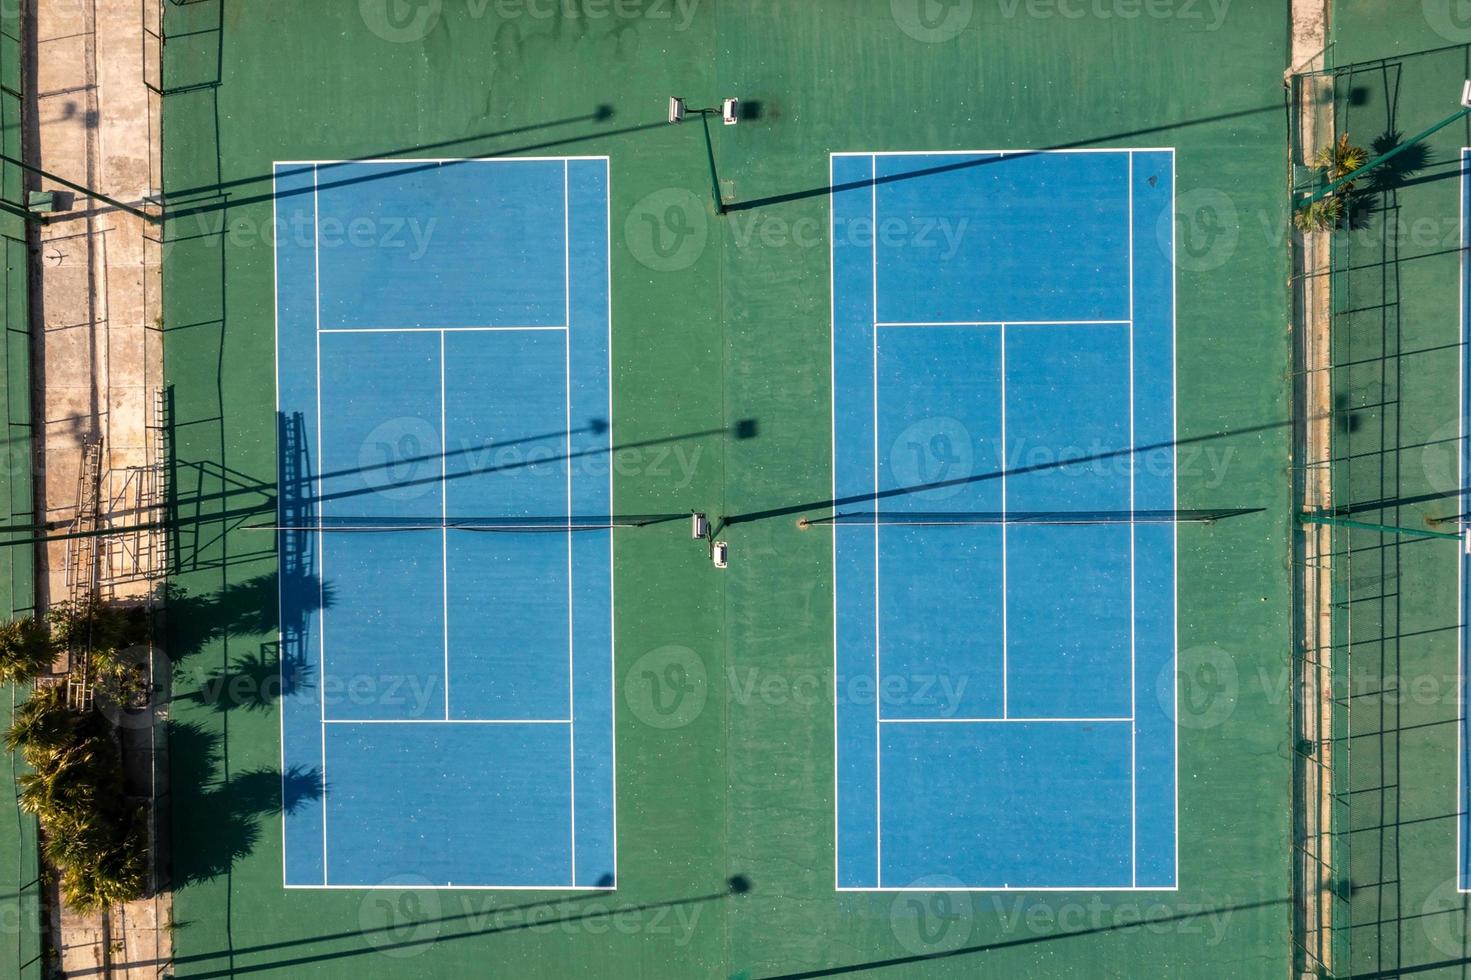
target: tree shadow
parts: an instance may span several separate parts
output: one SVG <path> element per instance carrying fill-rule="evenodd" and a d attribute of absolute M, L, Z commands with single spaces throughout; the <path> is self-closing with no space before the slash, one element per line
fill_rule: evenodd
<path fill-rule="evenodd" d="M 172 720 L 166 724 L 171 764 L 171 811 L 188 814 L 189 820 L 172 822 L 172 883 L 176 887 L 212 880 L 229 872 L 237 861 L 252 853 L 261 838 L 263 819 L 295 811 L 299 807 L 324 795 L 320 770 L 293 767 L 285 772 L 265 766 L 231 775 L 223 772 L 223 736 L 194 723 Z"/>
<path fill-rule="evenodd" d="M 164 588 L 160 600 L 166 610 L 169 633 L 169 654 L 176 664 L 222 639 L 253 638 L 275 634 L 280 627 L 279 603 L 282 589 L 286 589 L 309 614 L 332 607 L 335 600 L 333 587 L 307 572 L 289 571 L 283 574 L 269 572 L 238 583 L 226 583 L 209 592 L 191 594 L 187 588 L 172 582 Z M 250 659 L 236 663 L 241 669 L 258 670 L 259 664 L 252 668 Z"/>
<path fill-rule="evenodd" d="M 1433 148 L 1421 142 L 1407 147 L 1370 173 L 1368 179 L 1368 186 L 1371 191 L 1380 192 L 1401 187 L 1410 179 L 1436 163 Z M 1376 157 L 1394 150 L 1402 144 L 1403 134 L 1396 130 L 1387 130 L 1371 143 L 1371 153 Z"/>
<path fill-rule="evenodd" d="M 720 890 L 661 901 L 616 903 L 612 893 L 583 893 L 508 906 L 477 908 L 450 915 L 418 916 L 415 890 L 410 886 L 386 896 L 393 913 L 382 927 L 361 923 L 358 929 L 174 957 L 175 968 L 189 968 L 189 976 L 200 978 L 228 977 L 300 967 L 376 955 L 412 955 L 439 944 L 558 927 L 571 928 L 576 926 L 613 921 L 650 912 L 729 901 L 754 890 L 748 876 L 739 873 L 728 878 Z M 198 973 L 195 969 L 213 961 L 250 954 L 282 953 L 299 949 L 299 955 Z M 365 945 L 324 952 L 311 952 L 328 942 L 354 939 Z M 445 929 L 455 924 L 467 927 L 457 930 Z"/>

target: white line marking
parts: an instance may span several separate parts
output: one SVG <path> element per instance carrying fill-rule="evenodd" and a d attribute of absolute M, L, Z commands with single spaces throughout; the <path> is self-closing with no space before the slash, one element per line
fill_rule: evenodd
<path fill-rule="evenodd" d="M 880 328 L 972 327 L 1031 326 L 1128 325 L 1131 320 L 1095 319 L 1081 319 L 1077 320 L 1022 320 L 988 321 L 979 320 L 967 321 L 922 321 L 880 322 L 874 325 Z"/>
<path fill-rule="evenodd" d="M 840 866 L 842 855 L 839 828 L 839 745 L 840 737 L 837 689 L 838 681 L 838 599 L 840 574 L 837 549 L 837 533 L 832 534 L 831 550 L 834 587 L 833 594 L 833 763 L 834 888 L 838 887 L 841 880 Z M 830 320 L 830 438 L 831 462 L 830 476 L 833 500 L 837 500 L 836 399 L 837 382 L 836 359 L 837 330 L 835 276 L 836 210 L 833 193 L 828 193 L 830 242 L 829 253 Z M 834 158 L 829 154 L 829 188 L 835 183 Z"/>
<path fill-rule="evenodd" d="M 447 558 L 448 545 L 447 540 L 447 497 L 448 493 L 447 464 L 446 379 L 446 341 L 444 332 L 440 330 L 439 339 L 440 371 L 440 383 L 441 487 L 442 521 L 446 526 L 441 528 L 442 564 L 442 594 L 444 677 L 444 713 L 447 720 L 450 716 L 450 655 Z"/>
<path fill-rule="evenodd" d="M 273 368 L 276 387 L 275 404 L 277 424 L 277 463 L 278 488 L 276 512 L 279 524 L 286 524 L 281 511 L 284 489 L 281 443 L 280 322 L 279 276 L 280 252 L 277 241 L 272 241 L 273 263 L 274 364 Z M 286 798 L 285 787 L 287 773 L 285 723 L 287 697 L 278 697 L 278 727 L 280 746 L 282 800 Z M 282 666 L 279 659 L 287 649 L 284 631 L 285 621 L 285 576 L 278 574 L 278 669 Z M 273 164 L 271 184 L 272 195 L 273 229 L 279 229 L 278 180 Z M 282 857 L 282 882 L 287 880 L 287 821 L 284 815 L 281 821 Z M 278 573 L 287 533 L 277 533 L 278 561 Z"/>
<path fill-rule="evenodd" d="M 1001 577 L 1002 601 L 1002 685 L 1002 715 L 1005 719 L 1009 714 L 1009 604 L 1008 581 L 1008 535 L 1007 524 L 1003 523 L 1001 527 L 1002 573 Z M 1000 479 L 1001 511 L 1003 515 L 1008 514 L 1007 491 L 1007 470 L 1009 466 L 1009 454 L 1007 448 L 1006 377 L 1006 327 L 1003 323 L 999 328 L 1000 447 L 1001 454 Z"/>
<path fill-rule="evenodd" d="M 908 718 L 881 718 L 881 724 L 1026 724 L 1049 723 L 1080 724 L 1107 723 L 1132 723 L 1135 719 L 1131 717 L 1022 717 L 1013 716 L 998 718 L 970 717 Z"/>
<path fill-rule="evenodd" d="M 1171 728 L 1173 742 L 1171 771 L 1174 788 L 1174 859 L 1171 872 L 1172 887 L 1178 887 L 1179 861 L 1179 798 L 1178 747 L 1179 743 L 1178 706 L 1178 543 L 1179 525 L 1172 524 L 1172 578 L 1170 594 L 1172 605 L 1172 625 L 1170 659 L 1173 701 Z M 1172 509 L 1178 509 L 1178 478 L 1176 465 L 1178 440 L 1177 327 L 1178 266 L 1176 260 L 1175 224 L 1177 185 L 1175 171 L 1175 155 L 1173 149 L 1169 151 L 1171 167 L 1171 251 L 1169 256 L 1171 272 L 1171 477 Z"/>
<path fill-rule="evenodd" d="M 319 598 L 318 615 L 320 647 L 318 681 L 319 707 L 319 724 L 321 735 L 321 785 L 323 880 L 325 885 L 328 879 L 327 783 L 325 709 L 323 689 L 327 675 L 325 656 L 325 627 L 326 613 L 325 590 L 325 536 L 318 531 Z M 316 331 L 315 340 L 317 356 L 316 379 L 317 493 L 317 506 L 319 513 L 326 504 L 322 483 L 322 425 L 321 397 L 322 389 L 321 366 L 320 237 L 320 210 L 316 167 L 313 172 L 314 313 Z"/>
<path fill-rule="evenodd" d="M 938 890 L 948 892 L 1156 892 L 1173 892 L 1179 890 L 1175 887 L 1096 886 L 1085 884 L 1063 886 L 1035 886 L 1019 885 L 969 886 L 933 885 L 917 887 L 840 887 L 835 890 L 841 892 L 892 893 L 899 892 L 923 892 L 932 894 Z"/>
<path fill-rule="evenodd" d="M 600 161 L 607 163 L 609 159 L 608 155 L 524 156 L 512 156 L 426 158 L 422 157 L 303 160 L 275 161 L 280 166 L 328 166 L 350 164 L 396 165 L 475 163 L 508 164 L 541 162 Z"/>
<path fill-rule="evenodd" d="M 608 735 L 610 745 L 612 794 L 612 874 L 616 886 L 617 866 L 617 778 L 616 717 L 617 713 L 615 641 L 614 552 L 614 537 L 610 531 L 608 535 L 609 547 L 609 635 L 610 724 Z M 613 445 L 613 413 L 612 386 L 613 382 L 611 290 L 613 281 L 611 271 L 611 178 L 608 160 L 604 157 L 605 243 L 606 279 L 604 300 L 605 310 L 605 345 L 607 353 L 608 423 L 605 434 L 610 453 Z M 616 513 L 613 503 L 613 469 L 610 465 L 608 477 L 608 513 Z"/>
<path fill-rule="evenodd" d="M 616 884 L 604 886 L 579 886 L 567 884 L 525 885 L 473 885 L 451 884 L 415 884 L 411 886 L 415 891 L 427 890 L 438 891 L 446 890 L 463 891 L 553 891 L 576 892 L 611 892 L 616 890 Z M 284 885 L 285 890 L 298 891 L 363 891 L 386 890 L 402 891 L 406 886 L 400 885 Z"/>
<path fill-rule="evenodd" d="M 464 719 L 460 718 L 388 719 L 355 719 L 333 718 L 324 720 L 323 724 L 352 725 L 531 725 L 569 725 L 573 722 L 569 719 Z"/>
<path fill-rule="evenodd" d="M 876 685 L 882 677 L 880 633 L 880 555 L 878 513 L 880 508 L 878 493 L 880 488 L 877 329 L 872 330 L 872 367 L 871 394 L 873 418 L 873 487 L 875 496 L 874 507 L 874 678 Z M 875 793 L 876 797 L 875 826 L 876 859 L 875 878 L 878 885 L 882 886 L 882 792 L 881 785 L 882 731 L 879 721 L 881 717 L 880 699 L 875 697 Z M 872 315 L 874 322 L 878 319 L 877 241 L 871 244 L 872 276 Z M 876 181 L 876 158 L 871 158 L 871 227 L 877 227 Z"/>
<path fill-rule="evenodd" d="M 494 332 L 567 331 L 566 325 L 516 325 L 514 326 L 472 326 L 426 327 L 409 326 L 399 327 L 343 327 L 322 329 L 322 333 L 403 333 Z"/>
<path fill-rule="evenodd" d="M 572 468 L 570 392 L 571 386 L 570 349 L 570 197 L 568 163 L 563 160 L 564 220 L 564 278 L 565 320 L 569 329 L 564 334 L 564 452 L 567 518 L 569 528 L 573 519 L 572 492 Z M 573 550 L 572 531 L 568 530 L 566 537 L 567 564 L 568 690 L 568 716 L 575 719 L 575 689 L 573 590 Z M 575 728 L 569 724 L 569 775 L 571 858 L 571 880 L 576 883 L 576 765 Z"/>
<path fill-rule="evenodd" d="M 1131 516 L 1135 511 L 1135 480 L 1136 476 L 1134 320 L 1135 316 L 1134 181 L 1133 152 L 1128 154 L 1128 191 L 1129 305 L 1130 322 L 1128 330 L 1129 474 L 1129 509 Z M 1129 527 L 1130 549 L 1130 578 L 1129 585 L 1130 619 L 1130 716 L 1137 716 L 1137 683 L 1136 652 L 1137 630 L 1136 595 L 1136 566 L 1137 556 L 1135 527 L 1132 519 Z M 1131 722 L 1130 743 L 1131 840 L 1131 868 L 1132 884 L 1137 884 L 1137 726 Z"/>
<path fill-rule="evenodd" d="M 1120 148 L 1098 147 L 1080 147 L 1076 148 L 1034 149 L 1021 148 L 966 150 L 904 150 L 882 151 L 834 151 L 829 155 L 836 157 L 891 157 L 914 156 L 1031 156 L 1047 154 L 1108 153 L 1117 154 L 1127 152 L 1173 152 L 1173 148 L 1163 147 L 1142 147 Z"/>

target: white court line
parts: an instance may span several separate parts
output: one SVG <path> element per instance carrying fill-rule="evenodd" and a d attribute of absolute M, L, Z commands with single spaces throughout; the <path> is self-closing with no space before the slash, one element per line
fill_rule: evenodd
<path fill-rule="evenodd" d="M 834 151 L 829 156 L 838 157 L 885 157 L 908 156 L 1033 156 L 1047 154 L 1108 153 L 1118 154 L 1136 152 L 1174 152 L 1172 147 L 1080 147 L 1078 148 L 1030 149 L 1022 148 L 967 150 L 913 150 L 891 151 Z"/>
<path fill-rule="evenodd" d="M 880 631 L 880 556 L 878 516 L 880 507 L 879 488 L 879 413 L 877 329 L 872 330 L 872 377 L 871 382 L 873 422 L 873 450 L 874 530 L 874 672 L 875 684 L 882 677 Z M 882 798 L 881 779 L 882 739 L 880 699 L 875 698 L 875 834 L 876 856 L 875 877 L 877 884 L 882 885 Z M 872 279 L 872 317 L 876 323 L 878 315 L 877 244 L 871 247 Z M 871 157 L 871 227 L 877 227 L 876 181 L 876 157 Z"/>
<path fill-rule="evenodd" d="M 1178 635 L 1179 627 L 1178 604 L 1178 544 L 1179 522 L 1171 524 L 1172 538 L 1172 578 L 1171 582 L 1172 620 L 1170 662 L 1173 701 L 1170 719 L 1173 742 L 1171 768 L 1174 786 L 1174 857 L 1171 874 L 1174 887 L 1178 887 L 1179 863 L 1179 812 Z M 1172 508 L 1178 510 L 1178 476 L 1176 467 L 1178 439 L 1177 331 L 1178 327 L 1178 265 L 1176 261 L 1177 244 L 1173 220 L 1178 212 L 1176 208 L 1177 183 L 1175 152 L 1170 148 L 1171 176 L 1171 196 L 1170 211 L 1172 222 L 1170 261 L 1171 273 L 1171 473 Z"/>
<path fill-rule="evenodd" d="M 1174 886 L 1161 887 L 1109 886 L 1099 886 L 1084 884 L 1061 886 L 1050 885 L 1046 886 L 1008 885 L 955 886 L 950 885 L 865 887 L 838 887 L 835 891 L 874 893 L 920 892 L 932 894 L 938 891 L 949 892 L 1173 892 L 1179 890 Z"/>
<path fill-rule="evenodd" d="M 1003 718 L 965 717 L 915 718 L 880 718 L 881 724 L 1022 724 L 1053 723 L 1076 724 L 1109 723 L 1132 723 L 1135 719 L 1131 717 L 1023 717 L 1012 716 Z"/>
<path fill-rule="evenodd" d="M 839 800 L 839 721 L 837 687 L 839 674 L 838 643 L 838 601 L 840 572 L 838 564 L 838 533 L 831 535 L 831 552 L 834 581 L 833 600 L 833 734 L 833 818 L 834 840 L 834 888 L 838 887 L 841 880 L 841 862 Z M 836 401 L 836 336 L 837 332 L 835 274 L 836 210 L 832 194 L 828 194 L 830 243 L 829 251 L 830 325 L 830 463 L 831 498 L 837 500 Z M 829 187 L 834 184 L 834 162 L 831 154 L 829 160 Z"/>
<path fill-rule="evenodd" d="M 610 719 L 608 733 L 610 747 L 612 795 L 612 824 L 613 866 L 611 870 L 614 880 L 611 887 L 616 886 L 618 861 L 617 840 L 617 775 L 616 728 L 617 703 L 616 690 L 616 660 L 614 574 L 614 537 L 610 531 L 608 535 L 609 549 L 609 641 Z M 610 453 L 613 445 L 612 429 L 614 416 L 613 412 L 612 389 L 613 383 L 611 293 L 613 280 L 611 270 L 611 178 L 608 160 L 604 157 L 605 246 L 606 282 L 604 299 L 605 313 L 605 330 L 608 423 L 606 434 Z M 617 512 L 613 505 L 613 467 L 610 466 L 608 476 L 608 512 L 612 514 Z"/>
<path fill-rule="evenodd" d="M 273 309 L 275 321 L 274 342 L 274 376 L 276 385 L 275 406 L 277 422 L 277 462 L 278 490 L 276 511 L 279 523 L 285 524 L 281 509 L 282 456 L 280 441 L 281 436 L 280 327 L 279 273 L 280 259 L 280 247 L 273 241 Z M 286 799 L 286 775 L 287 771 L 285 723 L 286 697 L 278 697 L 278 715 L 280 746 L 282 800 Z M 285 618 L 285 588 L 278 584 L 278 670 L 280 669 L 279 652 L 286 650 L 284 631 Z M 280 820 L 282 843 L 282 881 L 287 879 L 287 819 Z M 272 180 L 272 196 L 273 228 L 279 228 L 277 176 L 273 165 Z M 278 557 L 278 571 L 285 533 L 277 535 Z M 298 487 L 294 492 L 299 494 L 303 488 Z"/>
<path fill-rule="evenodd" d="M 1135 514 L 1136 439 L 1135 434 L 1135 312 L 1134 169 L 1134 156 L 1131 151 L 1128 156 L 1127 190 L 1128 198 L 1127 216 L 1128 230 L 1129 296 L 1128 357 L 1129 448 L 1129 512 Z M 1130 714 L 1137 717 L 1136 641 L 1137 637 L 1136 586 L 1136 531 L 1132 519 L 1129 526 L 1130 545 L 1129 618 L 1130 646 Z M 1137 886 L 1137 724 L 1131 722 L 1130 743 L 1131 841 L 1131 883 Z"/>
<path fill-rule="evenodd" d="M 1001 577 L 1002 643 L 1002 715 L 1005 719 L 1009 714 L 1009 610 L 1008 575 L 1008 526 L 1004 522 L 1001 526 L 1002 573 Z M 1006 380 L 1006 325 L 1001 323 L 999 330 L 1000 442 L 1001 459 L 1000 490 L 1002 515 L 1008 514 L 1007 493 L 1007 471 L 1009 467 L 1009 455 L 1007 447 Z"/>
<path fill-rule="evenodd" d="M 515 326 L 472 326 L 450 327 L 372 327 L 326 328 L 321 330 L 322 333 L 405 333 L 422 332 L 435 333 L 458 332 L 515 332 L 538 331 L 565 331 L 569 328 L 564 325 L 519 325 Z"/>
<path fill-rule="evenodd" d="M 283 885 L 284 889 L 292 891 L 366 891 L 385 890 L 402 891 L 409 886 L 415 891 L 552 891 L 575 892 L 616 892 L 616 883 L 605 886 L 582 886 L 558 883 L 534 885 L 482 885 L 442 884 L 414 884 L 410 886 L 400 885 Z"/>
<path fill-rule="evenodd" d="M 440 370 L 439 375 L 440 386 L 441 488 L 442 521 L 444 525 L 441 529 L 442 563 L 442 595 L 444 675 L 444 713 L 447 720 L 450 716 L 450 659 L 447 558 L 448 545 L 447 536 L 447 496 L 448 492 L 447 469 L 447 438 L 446 405 L 447 396 L 445 375 L 446 365 L 446 344 L 444 332 L 440 330 L 439 337 Z"/>
<path fill-rule="evenodd" d="M 426 718 L 422 719 L 324 719 L 322 724 L 355 725 L 460 725 L 464 724 L 475 725 L 571 725 L 571 719 L 493 719 Z"/>
<path fill-rule="evenodd" d="M 563 160 L 564 252 L 564 320 L 569 328 L 564 334 L 564 446 L 567 520 L 569 528 L 566 537 L 567 566 L 568 684 L 568 718 L 575 718 L 575 682 L 573 592 L 573 547 L 571 526 L 573 519 L 572 494 L 572 470 L 570 390 L 571 386 L 570 351 L 570 198 L 568 163 Z M 575 729 L 569 722 L 569 798 L 571 846 L 570 857 L 572 882 L 576 881 L 576 773 Z"/>
<path fill-rule="evenodd" d="M 375 164 L 406 165 L 417 164 L 476 163 L 508 164 L 537 162 L 602 161 L 606 163 L 610 160 L 607 155 L 567 156 L 519 156 L 511 156 L 426 158 L 422 157 L 307 160 L 274 161 L 278 166 L 326 166 L 346 164 Z"/>
<path fill-rule="evenodd" d="M 323 882 L 328 882 L 327 778 L 326 747 L 325 706 L 324 684 L 327 676 L 325 658 L 325 625 L 326 613 L 325 590 L 325 535 L 318 531 L 319 596 L 318 617 L 319 631 L 319 663 L 318 682 L 319 704 L 319 724 L 321 739 L 321 775 L 320 779 L 322 822 Z M 319 196 L 317 182 L 317 171 L 314 166 L 313 173 L 314 313 L 316 332 L 316 381 L 317 491 L 317 507 L 319 512 L 326 505 L 322 483 L 322 417 L 320 263 L 319 231 L 320 223 Z"/>
<path fill-rule="evenodd" d="M 1079 319 L 1077 320 L 1050 320 L 960 321 L 911 321 L 879 322 L 874 325 L 881 328 L 967 327 L 1037 326 L 1116 325 L 1129 325 L 1132 320 L 1096 319 Z"/>

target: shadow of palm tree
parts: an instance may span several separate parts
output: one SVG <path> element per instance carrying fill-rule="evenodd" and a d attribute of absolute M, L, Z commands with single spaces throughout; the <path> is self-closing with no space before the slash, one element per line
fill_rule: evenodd
<path fill-rule="evenodd" d="M 170 656 L 177 662 L 199 652 L 211 643 L 224 638 L 250 638 L 275 634 L 279 628 L 280 576 L 272 571 L 238 583 L 229 583 L 211 592 L 194 595 L 184 588 L 172 583 L 164 589 L 163 603 L 168 611 Z M 317 578 L 309 574 L 288 574 L 285 587 L 299 605 L 304 604 L 303 612 L 315 612 L 332 606 L 335 598 L 330 584 L 317 584 Z"/>
<path fill-rule="evenodd" d="M 261 820 L 293 810 L 323 795 L 321 771 L 294 767 L 285 772 L 265 766 L 230 775 L 224 771 L 221 735 L 192 722 L 168 722 L 173 805 L 176 810 L 190 814 L 189 821 L 176 821 L 173 826 L 172 875 L 175 887 L 211 880 L 230 871 L 234 863 L 252 852 L 261 839 Z"/>
<path fill-rule="evenodd" d="M 1367 187 L 1371 192 L 1380 192 L 1397 188 L 1419 173 L 1435 163 L 1433 150 L 1423 142 L 1405 148 L 1395 156 L 1369 173 Z M 1392 150 L 1401 145 L 1404 134 L 1391 130 L 1380 135 L 1371 143 L 1371 152 L 1376 157 Z"/>

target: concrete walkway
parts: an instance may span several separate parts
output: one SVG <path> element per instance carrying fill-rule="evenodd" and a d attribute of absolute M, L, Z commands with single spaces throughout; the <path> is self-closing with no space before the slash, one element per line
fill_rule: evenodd
<path fill-rule="evenodd" d="M 39 231 L 33 327 L 39 471 L 36 488 L 44 522 L 63 530 L 77 517 L 81 465 L 88 446 L 100 446 L 95 502 L 98 527 L 120 530 L 157 519 L 162 459 L 157 411 L 162 383 L 161 295 L 159 230 L 146 221 L 81 195 L 58 192 L 58 210 Z M 42 169 L 133 204 L 159 192 L 158 0 L 35 0 L 33 60 L 28 78 L 33 162 Z M 60 912 L 52 891 L 52 929 L 64 976 L 141 978 L 161 975 L 170 954 L 168 893 L 113 910 L 109 920 Z M 122 531 L 77 563 L 63 541 L 43 546 L 38 571 L 38 601 L 42 606 L 68 598 L 92 583 L 106 599 L 142 599 L 162 578 L 162 548 L 153 531 Z M 160 762 L 148 759 L 144 770 L 161 772 Z M 62 189 L 41 177 L 40 190 Z M 143 796 L 153 787 L 134 785 L 130 790 Z"/>

